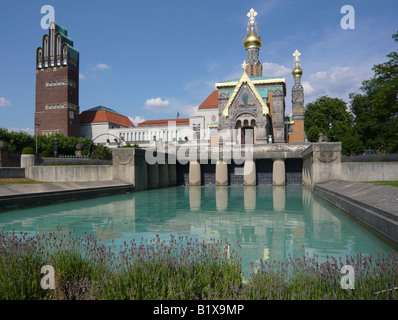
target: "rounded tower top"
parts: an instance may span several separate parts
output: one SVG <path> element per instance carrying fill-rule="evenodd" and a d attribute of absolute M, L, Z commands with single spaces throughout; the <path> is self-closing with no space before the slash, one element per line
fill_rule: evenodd
<path fill-rule="evenodd" d="M 262 44 L 262 40 L 260 36 L 258 35 L 257 24 L 255 20 L 255 16 L 257 16 L 257 12 L 255 12 L 253 8 L 252 8 L 247 15 L 249 18 L 247 29 L 248 34 L 246 36 L 243 41 L 243 44 L 246 49 L 251 48 L 260 48 Z M 257 32 L 254 30 L 254 26 L 256 28 Z"/>
<path fill-rule="evenodd" d="M 303 72 L 301 68 L 298 66 L 297 66 L 293 69 L 292 73 L 294 77 L 298 76 L 302 76 Z"/>
<path fill-rule="evenodd" d="M 294 58 L 295 56 L 294 63 L 294 68 L 292 72 L 293 76 L 296 77 L 301 77 L 303 73 L 303 72 L 300 66 L 300 58 L 299 58 L 301 54 L 297 49 L 293 54 Z"/>
<path fill-rule="evenodd" d="M 244 37 L 243 44 L 246 49 L 255 47 L 260 48 L 262 44 L 262 40 L 260 36 L 255 32 L 253 27 L 251 27 L 251 29 L 247 36 L 245 38 Z"/>

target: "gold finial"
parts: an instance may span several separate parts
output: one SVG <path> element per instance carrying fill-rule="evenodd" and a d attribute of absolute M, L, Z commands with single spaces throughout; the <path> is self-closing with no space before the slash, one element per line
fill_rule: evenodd
<path fill-rule="evenodd" d="M 294 53 L 293 54 L 294 58 L 295 56 L 295 64 L 296 66 L 298 62 L 299 64 L 300 62 L 299 56 L 302 54 L 296 49 Z"/>
<path fill-rule="evenodd" d="M 242 66 L 243 70 L 246 70 L 247 66 L 248 66 L 246 62 L 247 61 L 244 61 L 241 66 Z"/>
<path fill-rule="evenodd" d="M 255 47 L 260 48 L 262 44 L 262 42 L 261 38 L 256 32 L 258 32 L 257 23 L 255 20 L 256 15 L 257 17 L 257 12 L 255 12 L 253 8 L 246 14 L 249 18 L 247 29 L 248 34 L 247 35 L 244 39 L 243 43 L 246 49 Z M 254 25 L 256 30 L 255 32 L 254 28 Z"/>
<path fill-rule="evenodd" d="M 301 53 L 296 49 L 293 55 L 295 57 L 294 62 L 293 76 L 301 76 L 302 74 L 303 73 L 301 68 L 300 67 L 300 59 Z"/>
<path fill-rule="evenodd" d="M 256 28 L 256 30 L 258 33 L 257 24 L 255 20 L 256 15 L 257 17 L 257 11 L 256 13 L 252 7 L 251 10 L 247 13 L 247 17 L 249 17 L 249 23 L 248 21 L 247 32 L 251 31 L 250 30 L 250 25 L 253 30 L 253 26 L 257 27 Z"/>

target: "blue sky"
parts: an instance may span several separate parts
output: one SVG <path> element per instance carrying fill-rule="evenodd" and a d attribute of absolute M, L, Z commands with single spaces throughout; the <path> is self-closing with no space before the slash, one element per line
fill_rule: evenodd
<path fill-rule="evenodd" d="M 185 0 L 108 1 L 98 0 L 41 1 L 0 0 L 0 127 L 33 132 L 35 101 L 35 53 L 45 31 L 39 26 L 43 16 L 40 12 L 42 5 L 52 5 L 55 10 L 55 21 L 66 28 L 80 54 L 80 103 L 81 111 L 100 105 L 109 107 L 137 121 L 143 120 L 175 118 L 178 110 L 180 117 L 193 115 L 196 109 L 213 90 L 216 82 L 240 77 L 242 73 L 241 64 L 247 58 L 242 42 L 246 34 L 247 13 L 252 7 L 258 12 L 257 19 L 259 33 L 263 41 L 260 53 L 264 76 L 285 77 L 287 83 L 286 112 L 291 113 L 291 97 L 293 58 L 292 54 L 297 48 L 301 53 L 306 104 L 323 95 L 340 98 L 348 101 L 349 92 L 358 92 L 361 82 L 372 76 L 371 67 L 387 60 L 386 55 L 397 48 L 391 37 L 398 29 L 398 2 L 394 0 L 349 0 L 345 1 L 335 0 L 264 0 L 260 1 L 206 0 L 197 1 Z M 340 23 L 345 14 L 340 13 L 342 5 L 351 5 L 355 10 L 355 29 L 342 29 Z"/>

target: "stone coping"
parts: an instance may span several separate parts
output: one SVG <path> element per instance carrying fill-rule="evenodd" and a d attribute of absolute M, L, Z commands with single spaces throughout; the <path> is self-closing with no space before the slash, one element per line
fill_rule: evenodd
<path fill-rule="evenodd" d="M 315 194 L 323 198 L 365 224 L 375 230 L 397 243 L 398 243 L 398 188 L 387 186 L 382 186 L 365 183 L 355 182 L 340 180 L 333 180 L 331 181 L 315 185 L 313 190 Z"/>
<path fill-rule="evenodd" d="M 107 181 L 77 182 L 51 183 L 45 183 L 20 185 L 16 184 L 10 185 L 0 186 L 0 211 L 4 211 L 19 208 L 43 205 L 68 201 L 79 200 L 97 197 L 113 195 L 125 193 L 129 193 L 134 191 L 134 185 L 124 183 L 117 180 L 111 180 Z"/>

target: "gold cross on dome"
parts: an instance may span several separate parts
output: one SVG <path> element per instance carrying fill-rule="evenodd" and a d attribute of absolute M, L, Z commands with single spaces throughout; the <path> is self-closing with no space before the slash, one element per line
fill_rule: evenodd
<path fill-rule="evenodd" d="M 257 11 L 256 13 L 252 7 L 251 9 L 247 14 L 248 18 L 249 16 L 250 23 L 253 27 L 255 20 L 255 16 L 257 16 Z"/>
<path fill-rule="evenodd" d="M 299 59 L 299 56 L 302 54 L 296 49 L 294 53 L 293 52 L 293 56 L 294 56 L 296 61 L 300 60 Z"/>

